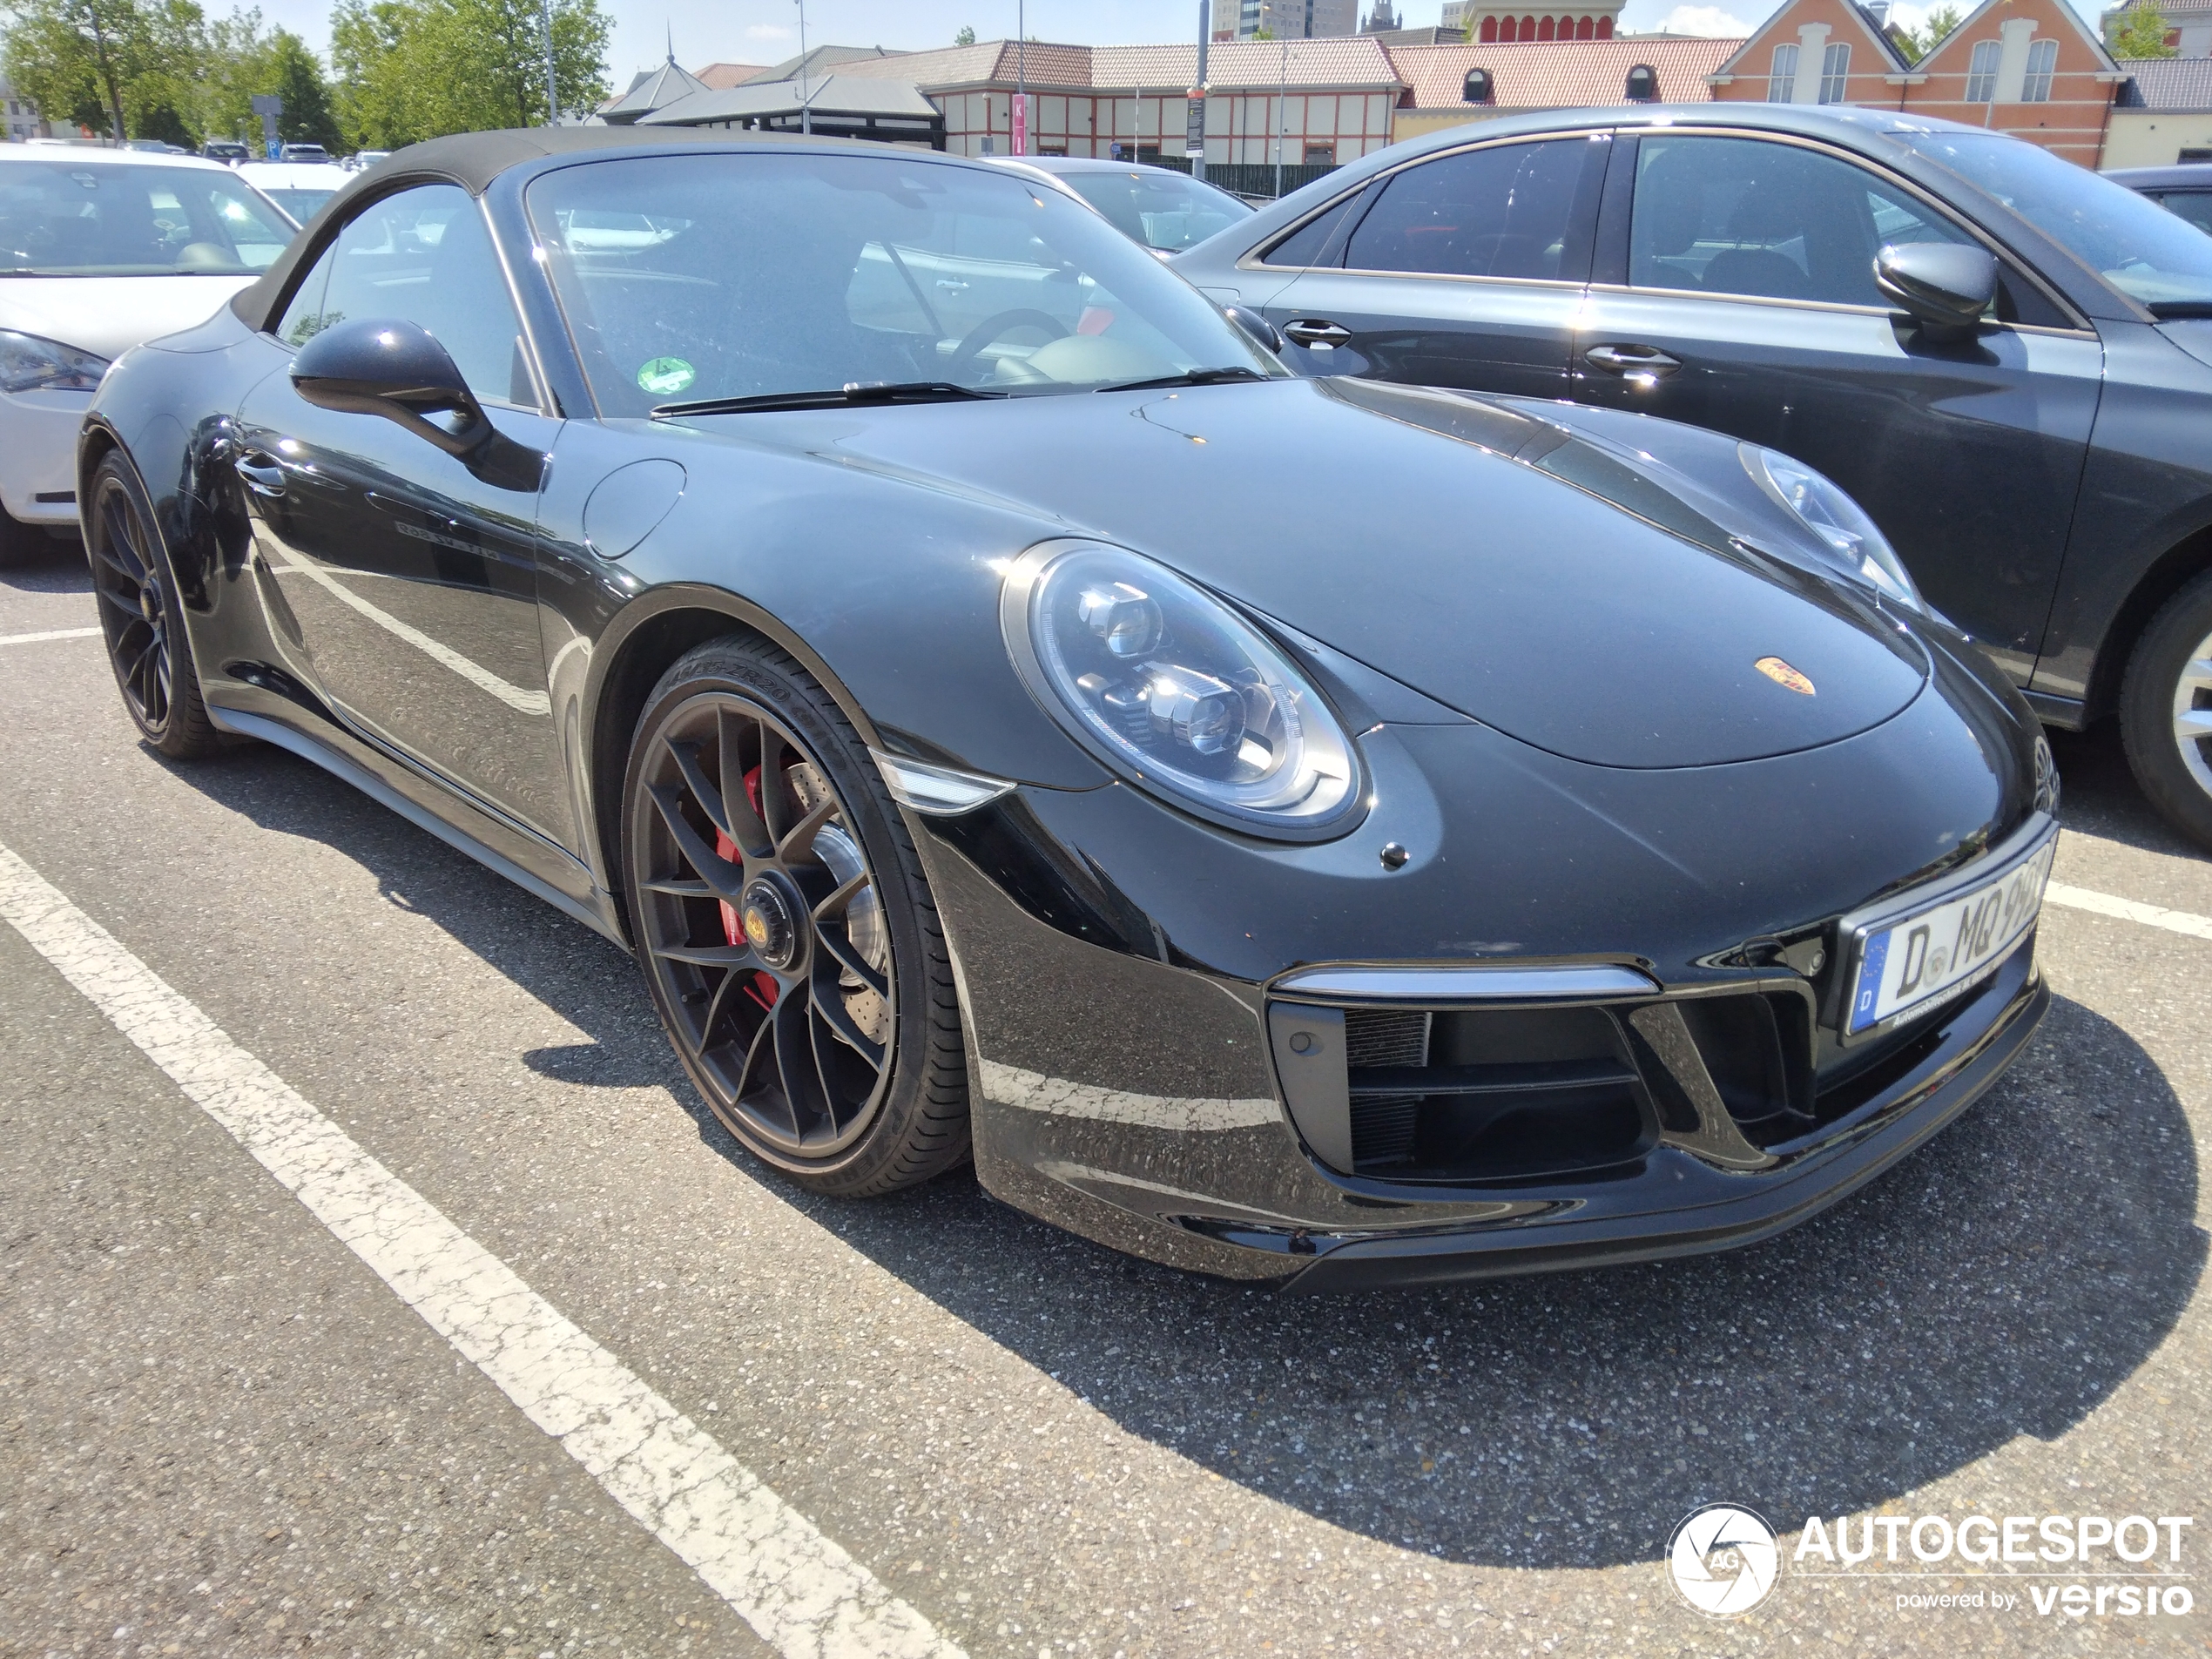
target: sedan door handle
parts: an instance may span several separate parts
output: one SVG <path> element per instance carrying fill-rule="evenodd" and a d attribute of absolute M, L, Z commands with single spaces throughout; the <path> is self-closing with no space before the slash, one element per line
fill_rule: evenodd
<path fill-rule="evenodd" d="M 1599 368 L 1624 375 L 1639 374 L 1656 378 L 1668 376 L 1682 367 L 1680 361 L 1653 347 L 1632 344 L 1627 345 L 1605 344 L 1587 350 L 1584 361 Z"/>
<path fill-rule="evenodd" d="M 242 456 L 233 462 L 233 469 L 254 492 L 265 497 L 281 498 L 285 493 L 285 474 L 280 465 L 270 458 L 254 452 L 253 460 Z"/>
<path fill-rule="evenodd" d="M 1325 320 L 1300 319 L 1286 322 L 1282 332 L 1292 343 L 1307 347 L 1331 348 L 1349 343 L 1353 337 L 1352 332 L 1341 326 Z"/>

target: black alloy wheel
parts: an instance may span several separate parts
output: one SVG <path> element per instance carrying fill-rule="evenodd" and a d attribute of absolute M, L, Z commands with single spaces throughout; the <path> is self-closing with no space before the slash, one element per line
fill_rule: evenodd
<path fill-rule="evenodd" d="M 177 587 L 166 555 L 153 529 L 153 516 L 136 473 L 119 452 L 109 454 L 96 470 L 91 491 L 91 510 L 85 516 L 86 545 L 106 648 L 126 707 L 145 738 L 164 754 L 180 759 L 206 758 L 223 747 L 223 738 L 209 719 L 201 695 Z"/>
<path fill-rule="evenodd" d="M 836 705 L 793 659 L 762 643 L 732 639 L 695 649 L 664 675 L 639 722 L 624 791 L 624 873 L 633 934 L 656 1004 L 680 1056 L 718 1118 L 748 1150 L 822 1191 L 853 1196 L 887 1191 L 925 1179 L 963 1159 L 968 1149 L 964 1062 L 948 955 L 914 847 L 860 743 Z"/>

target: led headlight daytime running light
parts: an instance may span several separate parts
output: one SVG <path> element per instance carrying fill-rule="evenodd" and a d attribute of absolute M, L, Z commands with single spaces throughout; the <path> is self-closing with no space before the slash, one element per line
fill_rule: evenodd
<path fill-rule="evenodd" d="M 0 330 L 0 389 L 11 394 L 34 390 L 96 390 L 109 367 L 109 361 L 53 341 L 13 330 Z"/>
<path fill-rule="evenodd" d="M 1747 443 L 1738 447 L 1745 469 L 1764 490 L 1805 524 L 1831 550 L 1846 574 L 1919 610 L 1925 608 L 1900 559 L 1873 521 L 1849 495 L 1821 474 L 1779 452 Z"/>
<path fill-rule="evenodd" d="M 1089 542 L 1058 542 L 1029 550 L 1008 572 L 1001 601 L 1001 626 L 1015 664 L 1042 706 L 1085 747 L 1116 771 L 1196 815 L 1258 836 L 1300 841 L 1324 840 L 1349 829 L 1361 808 L 1359 764 L 1348 736 L 1319 695 L 1279 650 L 1222 603 L 1160 564 L 1125 550 Z"/>

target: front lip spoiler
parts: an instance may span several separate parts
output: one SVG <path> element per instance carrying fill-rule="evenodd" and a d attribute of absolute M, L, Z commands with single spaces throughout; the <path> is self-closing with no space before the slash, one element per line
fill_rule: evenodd
<path fill-rule="evenodd" d="M 1324 1235 L 1303 1234 L 1287 1244 L 1291 1251 L 1315 1251 L 1310 1264 L 1281 1283 L 1285 1292 L 1318 1293 L 1414 1286 L 1644 1261 L 1705 1253 L 1749 1244 L 1785 1231 L 1839 1201 L 1928 1140 L 1989 1089 L 2036 1029 L 2050 1003 L 2050 989 L 2038 974 L 2018 991 L 1996 1021 L 1937 1061 L 1936 1075 L 1887 1109 L 1870 1130 L 1795 1158 L 1785 1170 L 1741 1177 L 1746 1189 L 1741 1196 L 1689 1208 L 1551 1220 L 1537 1216 L 1518 1224 L 1348 1239 L 1332 1245 Z"/>

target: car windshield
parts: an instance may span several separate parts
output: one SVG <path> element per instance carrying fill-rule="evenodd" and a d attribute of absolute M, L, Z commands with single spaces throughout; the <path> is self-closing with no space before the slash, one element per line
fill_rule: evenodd
<path fill-rule="evenodd" d="M 1146 172 L 1082 172 L 1061 174 L 1061 182 L 1073 189 L 1126 235 L 1152 249 L 1172 253 L 1191 246 L 1252 213 L 1251 206 L 1214 187 L 1173 173 Z"/>
<path fill-rule="evenodd" d="M 2002 136 L 1937 132 L 1909 138 L 1915 151 L 1957 172 L 2001 201 L 2102 274 L 2115 288 L 2154 308 L 2164 304 L 2196 307 L 2212 302 L 2212 238 L 2137 193 L 2029 143 Z"/>
<path fill-rule="evenodd" d="M 1221 368 L 1255 376 L 1283 374 L 1193 289 L 1082 206 L 1050 187 L 985 168 L 874 156 L 725 153 L 616 158 L 559 169 L 531 184 L 529 215 L 603 413 L 638 415 L 658 405 L 921 382 L 1011 395 L 1063 394 Z"/>
<path fill-rule="evenodd" d="M 253 274 L 270 265 L 293 233 L 234 172 L 213 167 L 75 164 L 59 161 L 0 161 L 0 274 L 51 275 Z"/>
<path fill-rule="evenodd" d="M 262 191 L 297 223 L 304 226 L 323 205 L 337 193 L 335 189 L 314 188 L 291 188 L 263 186 Z"/>

